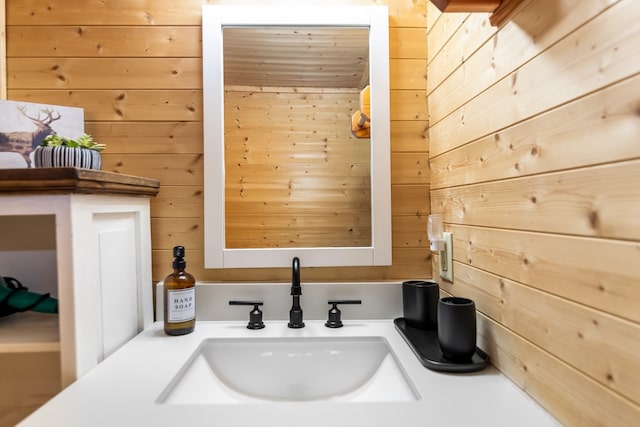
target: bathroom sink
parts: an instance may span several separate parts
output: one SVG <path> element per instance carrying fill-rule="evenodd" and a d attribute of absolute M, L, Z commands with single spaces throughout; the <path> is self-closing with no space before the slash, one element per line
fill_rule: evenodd
<path fill-rule="evenodd" d="M 319 401 L 324 400 L 369 402 L 374 401 L 406 401 L 419 399 L 414 387 L 410 382 L 385 338 L 381 337 L 310 337 L 299 338 L 209 338 L 202 342 L 158 398 L 158 403 L 173 404 L 188 404 L 243 403 L 266 401 Z"/>

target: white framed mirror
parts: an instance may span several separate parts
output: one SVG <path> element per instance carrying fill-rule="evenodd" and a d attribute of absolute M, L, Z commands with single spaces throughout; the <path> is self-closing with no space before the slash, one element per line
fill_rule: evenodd
<path fill-rule="evenodd" d="M 389 112 L 388 13 L 386 6 L 363 6 L 317 5 L 296 2 L 265 5 L 203 5 L 203 65 L 205 217 L 205 268 L 290 267 L 292 258 L 297 255 L 306 267 L 391 265 L 390 131 Z M 354 138 L 351 129 L 353 112 L 362 107 L 363 86 L 369 85 L 370 138 Z M 324 130 L 313 127 L 323 121 Z M 250 163 L 259 157 L 262 163 Z M 319 104 L 326 101 L 331 108 Z"/>

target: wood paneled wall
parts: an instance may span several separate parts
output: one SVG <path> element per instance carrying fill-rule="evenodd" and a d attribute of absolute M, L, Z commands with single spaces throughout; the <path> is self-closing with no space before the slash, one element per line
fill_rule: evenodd
<path fill-rule="evenodd" d="M 8 99 L 76 106 L 85 109 L 86 130 L 97 140 L 109 145 L 103 155 L 103 170 L 160 179 L 161 191 L 152 202 L 153 279 L 160 280 L 170 271 L 172 245 L 183 244 L 187 249 L 189 270 L 200 280 L 290 280 L 290 269 L 255 269 L 215 270 L 203 268 L 203 145 L 202 122 L 201 0 L 156 0 L 141 2 L 114 0 L 106 2 L 78 2 L 74 0 L 7 0 L 7 39 Z M 389 5 L 390 35 L 393 265 L 373 268 L 303 268 L 303 281 L 375 280 L 431 277 L 431 266 L 426 233 L 426 217 L 429 212 L 429 190 L 426 91 L 426 1 L 400 0 L 378 0 Z"/>
<path fill-rule="evenodd" d="M 6 34 L 5 30 L 6 26 L 5 4 L 5 0 L 0 0 L 0 100 L 6 99 Z"/>
<path fill-rule="evenodd" d="M 453 232 L 454 283 L 442 282 L 444 291 L 475 299 L 479 312 L 480 345 L 491 353 L 493 363 L 565 424 L 573 426 L 640 426 L 640 157 L 640 4 L 633 0 L 586 1 L 566 0 L 530 0 L 501 28 L 490 27 L 487 14 L 442 14 L 434 7 L 428 5 L 428 95 L 430 122 L 431 207 L 434 213 L 443 213 L 446 228 Z"/>

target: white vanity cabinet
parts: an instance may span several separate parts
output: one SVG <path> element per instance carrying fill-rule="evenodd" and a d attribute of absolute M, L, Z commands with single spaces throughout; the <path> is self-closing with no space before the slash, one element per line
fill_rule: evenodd
<path fill-rule="evenodd" d="M 59 314 L 19 313 L 0 319 L 0 359 L 9 364 L 12 357 L 18 365 L 34 358 L 34 364 L 57 364 L 59 368 L 59 390 L 73 382 L 146 327 L 153 322 L 149 199 L 157 194 L 160 185 L 156 180 L 87 169 L 53 168 L 49 169 L 0 169 L 0 230 L 5 224 L 5 232 L 0 234 L 0 275 L 20 277 L 39 273 L 38 285 L 46 289 L 35 289 L 25 283 L 32 290 L 39 293 L 50 292 L 59 299 Z M 18 391 L 30 399 L 37 399 L 38 391 L 33 392 L 36 397 L 29 396 L 27 380 L 19 377 L 2 380 L 1 388 L 10 388 L 13 395 Z M 25 228 L 39 224 L 37 233 Z M 53 242 L 43 251 L 42 241 Z M 49 359 L 37 361 L 37 357 L 47 354 Z M 10 393 L 0 389 L 0 397 Z M 31 366 L 36 373 L 38 366 Z"/>

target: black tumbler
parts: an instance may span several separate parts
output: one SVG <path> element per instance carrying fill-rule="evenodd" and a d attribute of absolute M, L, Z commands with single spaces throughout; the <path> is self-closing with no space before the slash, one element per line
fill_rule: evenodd
<path fill-rule="evenodd" d="M 437 282 L 430 280 L 415 280 L 402 282 L 403 312 L 405 321 L 408 326 L 424 329 L 431 329 L 435 330 L 437 327 L 437 310 L 439 298 L 439 287 Z"/>
<path fill-rule="evenodd" d="M 441 350 L 445 359 L 455 362 L 466 362 L 470 361 L 476 349 L 476 312 L 474 300 L 458 297 L 446 297 L 441 299 L 438 304 L 438 338 Z"/>

